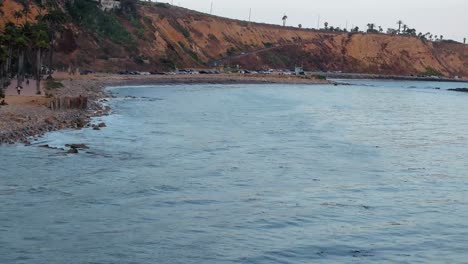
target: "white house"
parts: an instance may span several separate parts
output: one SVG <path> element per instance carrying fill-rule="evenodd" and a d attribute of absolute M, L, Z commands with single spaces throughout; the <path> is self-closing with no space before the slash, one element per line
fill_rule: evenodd
<path fill-rule="evenodd" d="M 116 0 L 100 0 L 101 8 L 103 11 L 110 10 L 121 7 L 120 6 L 120 1 Z"/>

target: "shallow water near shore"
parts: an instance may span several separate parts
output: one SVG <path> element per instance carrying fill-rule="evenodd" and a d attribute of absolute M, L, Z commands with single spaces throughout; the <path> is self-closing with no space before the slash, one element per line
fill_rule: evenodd
<path fill-rule="evenodd" d="M 468 117 L 468 94 L 446 91 L 450 88 L 465 88 L 468 84 L 427 82 L 373 81 L 345 81 L 353 86 L 309 85 L 192 85 L 125 87 L 112 90 L 116 97 L 109 102 L 115 114 L 95 120 L 109 126 L 99 131 L 89 130 L 53 132 L 28 147 L 18 145 L 0 147 L 0 263 L 365 263 L 464 263 L 468 258 L 467 242 L 468 232 Z M 62 151 L 37 147 L 44 144 L 60 148 L 69 143 L 84 143 L 91 148 L 74 155 L 65 155 Z"/>

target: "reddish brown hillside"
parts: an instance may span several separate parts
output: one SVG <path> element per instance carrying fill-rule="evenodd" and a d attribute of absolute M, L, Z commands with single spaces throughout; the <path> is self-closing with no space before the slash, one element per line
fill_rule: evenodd
<path fill-rule="evenodd" d="M 442 43 L 424 42 L 415 37 L 393 36 L 378 34 L 361 34 L 331 33 L 238 21 L 209 15 L 177 7 L 161 4 L 145 4 L 138 7 L 139 18 L 135 21 L 123 15 L 116 15 L 119 22 L 130 34 L 133 40 L 132 44 L 117 41 L 96 32 L 82 25 L 72 24 L 67 25 L 58 43 L 57 65 L 64 67 L 70 66 L 95 70 L 112 71 L 128 69 L 143 70 L 164 70 L 175 67 L 181 68 L 190 67 L 210 67 L 212 63 L 218 62 L 222 64 L 239 64 L 245 68 L 290 68 L 296 65 L 303 65 L 309 70 L 326 70 L 369 73 L 400 74 L 418 74 L 425 71 L 430 67 L 448 76 L 458 75 L 468 77 L 468 45 L 453 43 Z M 229 49 L 233 50 L 233 60 L 227 59 Z M 15 0 L 4 0 L 10 7 Z"/>

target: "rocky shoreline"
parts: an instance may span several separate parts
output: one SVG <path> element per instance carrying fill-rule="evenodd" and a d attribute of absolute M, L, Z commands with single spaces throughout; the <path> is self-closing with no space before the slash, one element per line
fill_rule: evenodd
<path fill-rule="evenodd" d="M 92 118 L 110 114 L 111 108 L 102 104 L 107 100 L 103 99 L 112 96 L 105 91 L 105 87 L 115 86 L 138 85 L 166 85 L 189 84 L 264 84 L 268 83 L 309 84 L 329 84 L 329 81 L 297 77 L 260 76 L 222 75 L 216 75 L 206 76 L 202 75 L 194 76 L 127 76 L 102 74 L 100 75 L 78 76 L 72 78 L 65 78 L 59 79 L 63 87 L 52 92 L 53 96 L 57 97 L 64 96 L 85 96 L 89 98 L 88 108 L 84 110 L 72 109 L 73 110 L 52 111 L 45 104 L 9 105 L 0 107 L 0 144 L 9 144 L 22 143 L 27 145 L 46 133 L 59 130 L 68 129 L 79 129 L 89 127 L 98 130 L 103 128 L 98 126 L 94 127 L 90 123 Z"/>
<path fill-rule="evenodd" d="M 53 111 L 44 104 L 12 104 L 0 107 L 0 144 L 9 144 L 22 143 L 27 145 L 41 136 L 49 132 L 66 129 L 79 129 L 90 126 L 91 118 L 109 114 L 110 107 L 104 107 L 99 101 L 101 98 L 109 96 L 97 83 L 80 80 L 68 85 L 67 81 L 63 81 L 64 87 L 54 92 L 54 96 L 74 96 L 85 95 L 90 97 L 90 101 L 87 109 L 73 109 Z M 5 101 L 8 103 L 8 96 Z"/>

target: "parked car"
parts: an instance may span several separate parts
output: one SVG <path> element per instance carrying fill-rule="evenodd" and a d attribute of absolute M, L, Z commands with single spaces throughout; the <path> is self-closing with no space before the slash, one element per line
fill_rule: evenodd
<path fill-rule="evenodd" d="M 80 75 L 86 75 L 96 73 L 94 71 L 90 70 L 81 70 L 80 73 Z"/>

